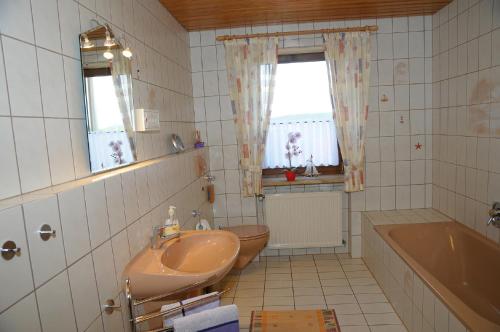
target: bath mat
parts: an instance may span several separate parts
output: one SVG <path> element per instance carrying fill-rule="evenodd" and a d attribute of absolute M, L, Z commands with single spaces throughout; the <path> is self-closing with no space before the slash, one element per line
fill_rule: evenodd
<path fill-rule="evenodd" d="M 250 327 L 250 332 L 302 332 L 306 331 L 311 332 L 340 332 L 340 329 L 336 315 L 334 310 L 292 310 L 290 311 L 252 311 Z"/>

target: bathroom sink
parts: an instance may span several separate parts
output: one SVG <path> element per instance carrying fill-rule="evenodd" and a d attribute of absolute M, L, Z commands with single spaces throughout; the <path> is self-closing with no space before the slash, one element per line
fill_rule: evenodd
<path fill-rule="evenodd" d="M 195 289 L 212 285 L 221 280 L 232 268 L 238 256 L 240 248 L 239 238 L 231 232 L 216 230 L 211 231 L 190 231 L 182 232 L 180 237 L 163 241 L 156 250 L 148 247 L 143 250 L 130 261 L 123 274 L 124 279 L 130 279 L 130 289 L 134 298 L 142 298 L 175 292 L 182 289 L 191 287 Z"/>

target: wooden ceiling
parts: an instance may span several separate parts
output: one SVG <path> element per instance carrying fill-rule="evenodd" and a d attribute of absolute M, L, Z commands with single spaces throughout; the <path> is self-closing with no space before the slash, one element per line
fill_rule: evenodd
<path fill-rule="evenodd" d="M 450 2 L 452 0 L 159 0 L 188 31 L 213 29 L 279 23 L 316 22 L 345 19 L 425 15 L 434 13 Z"/>

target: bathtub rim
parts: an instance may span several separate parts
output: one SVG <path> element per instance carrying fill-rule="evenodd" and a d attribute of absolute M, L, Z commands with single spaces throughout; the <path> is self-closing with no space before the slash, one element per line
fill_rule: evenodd
<path fill-rule="evenodd" d="M 391 248 L 409 267 L 435 295 L 466 327 L 472 331 L 491 332 L 498 332 L 499 326 L 480 315 L 467 305 L 421 265 L 402 248 L 398 244 L 389 234 L 391 230 L 410 225 L 422 225 L 451 224 L 460 228 L 475 238 L 485 242 L 488 245 L 492 245 L 498 248 L 498 245 L 477 232 L 469 228 L 454 220 L 449 221 L 422 223 L 417 224 L 413 223 L 372 225 L 374 229 L 380 236 Z"/>

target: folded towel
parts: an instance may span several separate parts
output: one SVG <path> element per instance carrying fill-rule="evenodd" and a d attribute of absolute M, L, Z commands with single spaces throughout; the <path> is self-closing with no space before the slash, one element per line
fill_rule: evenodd
<path fill-rule="evenodd" d="M 239 315 L 237 306 L 233 304 L 233 305 L 224 306 L 214 309 L 206 310 L 202 312 L 193 314 L 188 316 L 175 319 L 173 324 L 175 332 L 239 332 Z"/>
<path fill-rule="evenodd" d="M 218 296 L 214 296 L 218 293 L 217 292 L 213 292 L 211 293 L 191 298 L 181 301 L 181 305 L 185 305 L 199 300 L 211 297 L 213 297 L 213 301 L 200 305 L 187 309 L 184 312 L 186 317 L 187 316 L 196 313 L 204 311 L 209 309 L 213 309 L 219 307 L 220 301 Z"/>
<path fill-rule="evenodd" d="M 177 318 L 183 317 L 182 311 L 180 310 L 179 310 L 169 315 L 165 315 L 164 317 L 163 326 L 166 327 L 173 326 L 173 320 Z M 180 307 L 181 306 L 180 302 L 175 302 L 177 303 L 166 304 L 161 307 L 161 311 L 165 311 Z"/>

